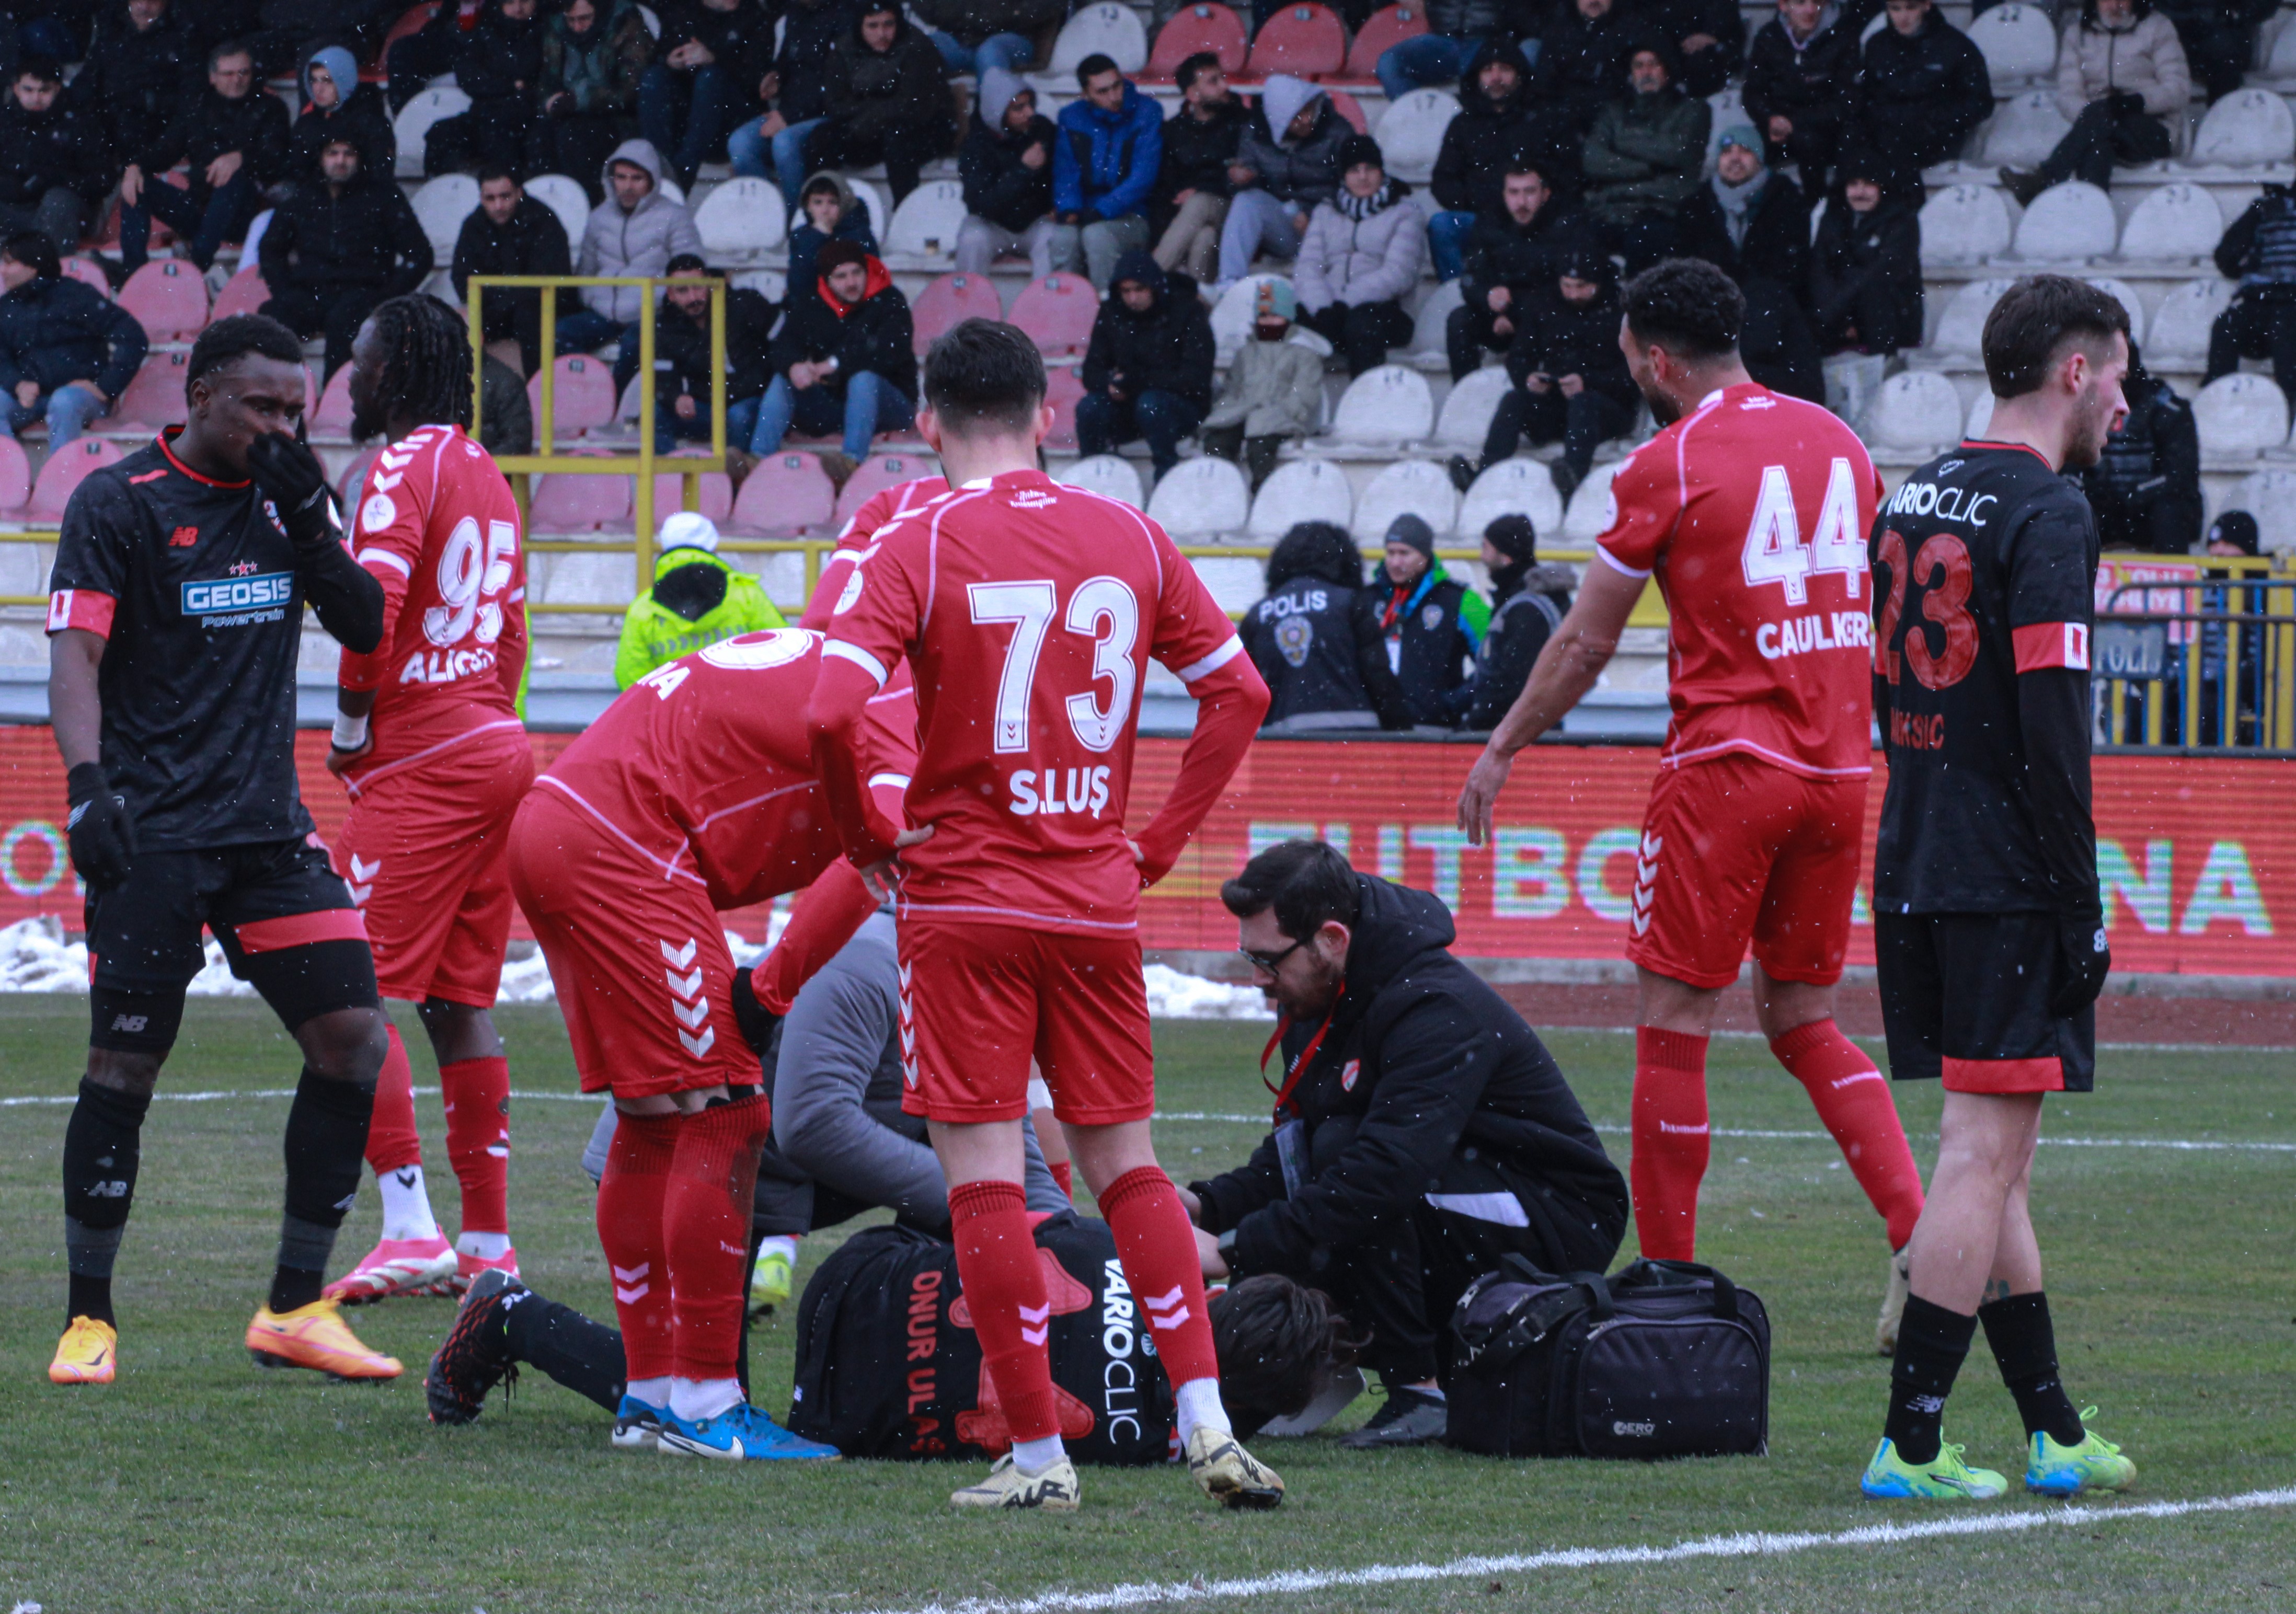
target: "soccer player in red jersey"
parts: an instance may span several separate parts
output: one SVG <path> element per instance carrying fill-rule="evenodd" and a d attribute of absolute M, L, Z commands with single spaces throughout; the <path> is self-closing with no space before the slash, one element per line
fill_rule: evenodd
<path fill-rule="evenodd" d="M 351 805 L 334 849 L 335 865 L 365 914 L 382 995 L 415 1004 L 439 1063 L 449 1151 L 463 1195 L 461 1237 L 450 1247 L 433 1217 L 423 1180 L 408 1060 L 396 1028 L 391 1030 L 365 1154 L 384 1200 L 381 1241 L 326 1294 L 353 1303 L 437 1285 L 460 1287 L 490 1266 L 517 1273 L 506 1219 L 509 1077 L 503 1043 L 491 1020 L 513 910 L 504 860 L 510 818 L 535 777 L 530 745 L 514 703 L 528 651 L 521 513 L 491 456 L 469 435 L 471 355 L 462 322 L 438 300 L 416 294 L 382 303 L 357 333 L 352 356 L 353 436 L 388 435 L 353 509 L 355 556 L 386 591 L 385 637 L 372 654 L 343 656 L 330 770 L 343 780 Z"/>
<path fill-rule="evenodd" d="M 1637 852 L 1628 948 L 1640 984 L 1630 1176 L 1637 1233 L 1645 1257 L 1694 1258 L 1697 1192 L 1710 1157 L 1704 1061 L 1717 1000 L 1753 948 L 1757 1018 L 1775 1055 L 1804 1086 L 1885 1225 L 1892 1256 L 1882 1331 L 1892 1339 L 1904 1293 L 1902 1253 L 1923 1204 L 1920 1181 L 1885 1079 L 1833 1019 L 1855 898 L 1870 759 L 1870 638 L 1865 541 L 1881 486 L 1860 440 L 1830 412 L 1754 383 L 1736 353 L 1745 303 L 1729 278 L 1702 261 L 1672 259 L 1631 283 L 1620 340 L 1640 388 L 1664 429 L 1622 463 L 1612 483 L 1612 512 L 1576 602 L 1471 773 L 1459 801 L 1459 825 L 1480 845 L 1515 757 L 1593 688 L 1649 578 L 1655 576 L 1670 613 L 1670 723 Z"/>
<path fill-rule="evenodd" d="M 1022 1129 L 1032 1053 L 1040 1065 L 1078 1167 L 1096 1196 L 1174 1390 L 1191 1474 L 1226 1505 L 1275 1506 L 1283 1483 L 1235 1442 L 1221 1402 L 1193 1230 L 1151 1145 L 1154 1077 L 1136 917 L 1140 889 L 1167 873 L 1241 761 L 1269 698 L 1225 613 L 1162 530 L 1128 505 L 1052 482 L 1036 466 L 1051 421 L 1042 362 L 1029 337 L 1007 324 L 971 319 L 941 337 L 926 359 L 921 432 L 940 455 L 953 490 L 881 529 L 840 593 L 809 718 L 825 794 L 850 857 L 877 882 L 898 880 L 907 1110 L 925 1117 L 947 1179 L 959 1271 L 1014 1446 L 982 1483 L 955 1494 L 958 1506 L 1075 1508 L 1078 1495 L 1048 1370 L 1046 1279 L 1029 1234 L 1022 1194 Z M 1171 796 L 1134 838 L 1124 830 L 1142 677 L 1150 655 L 1175 671 L 1201 705 Z M 905 660 L 914 670 L 920 711 L 919 760 L 906 805 L 915 827 L 896 840 L 865 805 L 865 705 Z"/>
<path fill-rule="evenodd" d="M 646 674 L 560 755 L 520 808 L 510 837 L 509 877 L 550 968 L 584 1092 L 612 1092 L 619 1117 L 595 1209 L 627 1354 L 627 1389 L 612 1435 L 615 1446 L 737 1460 L 835 1456 L 834 1450 L 795 1438 L 745 1402 L 737 1374 L 752 1192 L 771 1114 L 758 1057 L 736 1016 L 734 966 L 716 914 L 810 886 L 759 976 L 758 1000 L 783 1004 L 879 905 L 843 851 L 815 765 L 804 715 L 823 661 L 818 634 L 780 628 L 727 639 Z M 862 782 L 855 809 L 882 839 L 895 839 L 915 752 L 915 700 L 905 688 L 867 700 L 856 732 Z"/>
<path fill-rule="evenodd" d="M 879 530 L 897 518 L 918 508 L 950 488 L 945 477 L 922 478 L 881 490 L 869 499 L 839 533 L 835 547 L 826 558 L 798 626 L 826 633 L 837 601 L 853 569 Z"/>

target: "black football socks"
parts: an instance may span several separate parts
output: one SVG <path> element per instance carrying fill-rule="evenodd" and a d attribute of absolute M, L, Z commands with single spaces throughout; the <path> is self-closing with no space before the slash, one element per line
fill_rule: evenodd
<path fill-rule="evenodd" d="M 2050 1314 L 2045 1292 L 2037 1291 L 1997 1299 L 1981 1306 L 1978 1313 L 2005 1383 L 2017 1403 L 2029 1441 L 2033 1434 L 2046 1431 L 2060 1446 L 2078 1446 L 2086 1436 L 2085 1428 L 2061 1381 Z"/>
<path fill-rule="evenodd" d="M 69 1291 L 67 1320 L 82 1315 L 110 1324 L 116 1322 L 111 1293 L 114 1263 L 130 1212 L 140 1162 L 140 1129 L 152 1102 L 150 1094 L 129 1094 L 82 1078 L 65 1137 L 62 1168 Z"/>
<path fill-rule="evenodd" d="M 1890 1397 L 1884 1433 L 1903 1462 L 1918 1466 L 1935 1461 L 1940 1449 L 1943 1406 L 1974 1338 L 1977 1317 L 1956 1313 L 1912 1295 L 1906 1303 L 1892 1367 Z"/>
<path fill-rule="evenodd" d="M 618 1411 L 625 1389 L 627 1369 L 620 1331 L 598 1323 L 570 1307 L 520 1286 L 505 1293 L 502 1300 L 503 1349 L 507 1362 L 529 1364 L 559 1384 L 590 1399 L 611 1413 Z"/>
<path fill-rule="evenodd" d="M 289 1114 L 283 1139 L 286 1191 L 277 1266 L 267 1304 L 274 1313 L 283 1313 L 310 1304 L 321 1297 L 326 1266 L 338 1230 L 357 1193 L 373 1105 L 373 1091 L 348 1081 L 323 1078 L 307 1068 L 302 1073 Z"/>

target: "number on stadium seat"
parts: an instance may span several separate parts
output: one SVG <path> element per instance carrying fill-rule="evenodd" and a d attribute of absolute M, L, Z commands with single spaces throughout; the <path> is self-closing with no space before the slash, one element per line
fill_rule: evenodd
<path fill-rule="evenodd" d="M 1119 579 L 1104 576 L 1086 579 L 1072 594 L 1064 620 L 1067 630 L 1095 641 L 1094 684 L 1104 677 L 1111 683 L 1111 698 L 1104 712 L 1093 688 L 1068 696 L 1066 712 L 1078 741 L 1094 752 L 1111 750 L 1130 721 L 1136 673 L 1130 658 L 1138 632 L 1139 607 L 1131 589 Z M 994 749 L 999 755 L 1028 751 L 1030 701 L 1046 631 L 1057 610 L 1057 587 L 1049 580 L 970 585 L 968 591 L 972 622 L 980 626 L 1013 626 L 998 686 Z"/>

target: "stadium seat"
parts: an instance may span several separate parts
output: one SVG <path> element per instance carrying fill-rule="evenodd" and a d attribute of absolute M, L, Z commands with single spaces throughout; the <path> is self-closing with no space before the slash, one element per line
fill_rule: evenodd
<path fill-rule="evenodd" d="M 1935 193 L 1923 207 L 1919 215 L 1921 259 L 1924 266 L 1973 265 L 2007 252 L 2013 234 L 2007 204 L 1997 187 L 1957 184 Z"/>
<path fill-rule="evenodd" d="M 1016 297 L 1009 319 L 1036 341 L 1041 352 L 1051 357 L 1082 354 L 1088 345 L 1100 301 L 1089 281 L 1080 274 L 1061 273 L 1031 281 Z"/>
<path fill-rule="evenodd" d="M 1570 498 L 1562 523 L 1562 537 L 1566 544 L 1579 546 L 1591 545 L 1605 528 L 1608 520 L 1611 481 L 1622 461 L 1597 462 Z"/>
<path fill-rule="evenodd" d="M 862 202 L 870 220 L 871 233 L 875 241 L 883 242 L 889 230 L 890 214 L 889 206 L 874 184 L 847 174 L 847 183 Z M 795 217 L 793 209 L 790 217 Z"/>
<path fill-rule="evenodd" d="M 1421 87 L 1388 104 L 1374 131 L 1386 161 L 1388 172 L 1415 185 L 1429 184 L 1446 128 L 1460 111 L 1460 100 L 1447 90 Z"/>
<path fill-rule="evenodd" d="M 659 12 L 652 7 L 641 4 L 636 7 L 651 37 L 658 40 L 660 36 L 661 27 Z"/>
<path fill-rule="evenodd" d="M 75 254 L 62 259 L 61 266 L 63 276 L 88 285 L 100 291 L 109 299 L 113 296 L 111 283 L 102 267 L 93 258 L 82 254 Z"/>
<path fill-rule="evenodd" d="M 2285 81 L 2296 78 L 2296 26 L 2290 26 L 2292 20 L 2276 15 L 2267 21 L 2259 33 L 2269 39 L 2260 38 L 2258 53 L 2263 62 L 2257 77 L 2267 80 Z"/>
<path fill-rule="evenodd" d="M 1370 132 L 1369 120 L 1355 96 L 1342 89 L 1330 88 L 1326 93 L 1334 111 L 1357 134 L 1368 135 Z"/>
<path fill-rule="evenodd" d="M 609 528 L 627 529 L 633 519 L 634 501 L 633 479 L 627 475 L 570 472 L 555 472 L 535 478 L 529 519 L 530 531 L 545 534 L 576 534 Z"/>
<path fill-rule="evenodd" d="M 2030 168 L 2043 161 L 2070 131 L 2070 125 L 2057 106 L 2053 90 L 2035 90 L 2022 93 L 1997 104 L 1988 128 L 1984 147 L 1984 162 Z"/>
<path fill-rule="evenodd" d="M 1232 283 L 1213 308 L 1210 318 L 1219 363 L 1225 366 L 1246 340 L 1251 340 L 1253 317 L 1261 285 L 1290 283 L 1283 275 L 1273 274 L 1249 274 Z"/>
<path fill-rule="evenodd" d="M 2161 365 L 2177 361 L 2194 365 L 2205 361 L 2212 323 L 2229 304 L 2234 288 L 2230 283 L 2214 276 L 2197 276 L 2182 282 L 2166 294 L 2152 317 L 2143 350 L 2149 364 Z"/>
<path fill-rule="evenodd" d="M 707 471 L 701 473 L 698 511 L 714 523 L 722 525 L 730 520 L 734 491 L 730 479 L 724 471 Z M 683 472 L 656 472 L 653 512 L 657 524 L 669 513 L 684 507 Z M 672 455 L 668 462 L 674 465 L 678 456 Z"/>
<path fill-rule="evenodd" d="M 2180 182 L 2152 188 L 2132 211 L 2121 233 L 2120 258 L 2131 260 L 2196 260 L 2210 258 L 2226 228 L 2222 209 L 2208 191 L 2200 185 Z"/>
<path fill-rule="evenodd" d="M 36 527 L 49 526 L 60 521 L 72 493 L 86 476 L 125 457 L 119 445 L 102 437 L 82 436 L 60 451 L 51 453 L 41 468 L 24 513 L 24 520 Z"/>
<path fill-rule="evenodd" d="M 1253 41 L 1247 65 L 1250 75 L 1259 78 L 1279 72 L 1307 79 L 1338 76 L 1345 66 L 1348 50 L 1347 29 L 1338 15 L 1326 6 L 1309 0 L 1306 3 L 1286 4 L 1262 23 Z"/>
<path fill-rule="evenodd" d="M 31 476 L 28 457 L 20 445 L 12 437 L 0 437 L 0 518 L 13 519 L 28 500 L 31 487 Z M 45 582 L 27 592 L 45 593 Z"/>
<path fill-rule="evenodd" d="M 832 530 L 837 490 L 815 454 L 786 448 L 761 458 L 747 476 L 731 509 L 728 524 L 733 530 L 759 536 L 822 536 Z"/>
<path fill-rule="evenodd" d="M 1981 352 L 1982 328 L 1993 307 L 2014 283 L 2008 278 L 1989 278 L 1964 283 L 1946 303 L 1929 347 L 1938 353 L 1974 357 Z"/>
<path fill-rule="evenodd" d="M 778 188 L 768 179 L 752 176 L 737 176 L 717 185 L 694 210 L 694 223 L 705 250 L 714 259 L 744 259 L 781 248 L 786 242 L 789 209 L 783 206 Z M 577 229 L 570 237 L 578 246 L 582 233 Z"/>
<path fill-rule="evenodd" d="M 926 258 L 944 264 L 954 262 L 959 229 L 967 213 L 962 184 L 955 179 L 927 179 L 900 202 L 895 210 L 882 245 L 887 257 L 897 254 L 911 258 Z"/>
<path fill-rule="evenodd" d="M 2296 470 L 2268 470 L 2254 472 L 2243 479 L 2234 496 L 2224 508 L 2251 512 L 2259 523 L 2260 553 L 2283 553 L 2296 551 Z"/>
<path fill-rule="evenodd" d="M 189 350 L 178 348 L 150 353 L 114 406 L 110 419 L 117 426 L 145 426 L 154 429 L 184 422 L 187 414 L 184 384 L 188 367 Z"/>
<path fill-rule="evenodd" d="M 455 173 L 430 177 L 421 185 L 413 197 L 413 209 L 438 257 L 450 260 L 464 221 L 480 205 L 480 187 L 477 180 L 467 174 Z"/>
<path fill-rule="evenodd" d="M 256 313 L 271 295 L 258 266 L 251 263 L 234 274 L 218 294 L 210 311 L 210 322 L 239 315 Z"/>
<path fill-rule="evenodd" d="M 1242 530 L 1247 527 L 1250 505 L 1249 486 L 1243 471 L 1233 463 L 1214 455 L 1185 460 L 1158 482 L 1150 498 L 1147 513 L 1177 540 L 1199 540 Z"/>
<path fill-rule="evenodd" d="M 1485 366 L 1456 383 L 1443 402 L 1433 438 L 1440 446 L 1471 453 L 1480 452 L 1500 399 L 1511 389 L 1512 382 L 1504 366 Z"/>
<path fill-rule="evenodd" d="M 1995 402 L 1990 388 L 1980 389 L 1968 413 L 1963 433 L 1964 440 L 1973 441 L 1983 440 L 1989 429 Z"/>
<path fill-rule="evenodd" d="M 2018 223 L 2013 241 L 2013 256 L 2023 260 L 2055 263 L 2078 262 L 2110 256 L 2118 242 L 2119 227 L 2109 194 L 2102 189 L 2081 181 L 2070 180 L 2054 185 L 2035 199 Z"/>
<path fill-rule="evenodd" d="M 612 426 L 619 401 L 608 361 L 590 355 L 568 355 L 555 358 L 551 439 L 562 442 L 581 434 Z M 538 442 L 543 426 L 541 375 L 538 371 L 527 383 Z"/>
<path fill-rule="evenodd" d="M 1478 541 L 1491 522 L 1507 514 L 1528 516 L 1538 538 L 1552 541 L 1562 530 L 1564 511 L 1549 464 L 1534 459 L 1516 456 L 1495 464 L 1478 477 L 1460 505 L 1456 521 L 1458 537 L 1470 542 Z"/>
<path fill-rule="evenodd" d="M 1408 3 L 1388 5 L 1373 13 L 1356 34 L 1342 71 L 1349 79 L 1375 80 L 1378 60 L 1387 50 L 1404 40 L 1428 32 L 1428 24 L 1422 5 Z"/>
<path fill-rule="evenodd" d="M 587 193 L 577 180 L 561 174 L 545 174 L 525 180 L 523 187 L 528 195 L 548 206 L 567 233 L 570 257 L 578 257 L 590 211 Z M 772 209 L 778 215 L 781 211 L 776 191 Z"/>
<path fill-rule="evenodd" d="M 636 595 L 636 556 L 628 553 L 576 553 L 533 557 L 549 561 L 539 588 L 529 592 L 540 594 L 543 602 L 554 605 L 627 605 Z"/>
<path fill-rule="evenodd" d="M 833 519 L 839 527 L 854 516 L 876 492 L 923 478 L 940 475 L 940 466 L 931 457 L 904 455 L 873 455 L 848 479 L 836 502 Z"/>
<path fill-rule="evenodd" d="M 201 273 L 187 259 L 170 258 L 149 261 L 131 274 L 119 294 L 119 303 L 139 323 L 153 343 L 189 340 L 209 323 L 209 297 Z"/>
<path fill-rule="evenodd" d="M 2121 305 L 2130 319 L 2132 337 L 2144 326 L 2144 305 L 2135 287 L 2125 281 L 2109 276 L 2090 274 L 2083 277 L 2088 283 L 2115 298 Z"/>
<path fill-rule="evenodd" d="M 1965 32 L 1985 60 L 1996 97 L 2012 94 L 2054 73 L 2058 44 L 2057 32 L 2048 12 L 2037 5 L 2012 4 L 1998 6 L 1974 18 Z"/>
<path fill-rule="evenodd" d="M 1074 452 L 1078 446 L 1075 417 L 1077 406 L 1084 395 L 1084 388 L 1074 367 L 1058 367 L 1048 370 L 1046 402 L 1054 408 L 1054 422 L 1043 443 L 1046 448 L 1059 452 Z"/>
<path fill-rule="evenodd" d="M 1351 530 L 1359 542 L 1367 545 L 1380 545 L 1396 516 L 1407 512 L 1420 516 L 1438 536 L 1450 533 L 1456 524 L 1459 496 L 1445 469 L 1426 460 L 1401 460 L 1385 466 L 1374 476 L 1357 501 Z"/>
<path fill-rule="evenodd" d="M 1352 524 L 1355 500 L 1346 471 L 1334 462 L 1314 458 L 1302 458 L 1281 463 L 1253 500 L 1247 527 L 1251 537 L 1273 543 L 1300 521 L 1328 521 L 1345 528 Z"/>
<path fill-rule="evenodd" d="M 1083 488 L 1141 510 L 1146 502 L 1139 473 L 1130 463 L 1117 454 L 1107 454 L 1078 459 L 1054 479 L 1061 484 Z"/>
<path fill-rule="evenodd" d="M 1423 299 L 1414 316 L 1414 330 L 1406 351 L 1415 357 L 1440 360 L 1447 356 L 1447 332 L 1448 314 L 1462 306 L 1464 299 L 1464 281 L 1456 278 L 1439 284 Z"/>
<path fill-rule="evenodd" d="M 2281 447 L 2289 435 L 2289 406 L 2276 384 L 2267 376 L 2239 372 L 2218 378 L 2201 389 L 2192 405 L 2202 458 L 2243 458 Z"/>
<path fill-rule="evenodd" d="M 1906 371 L 1886 380 L 1868 411 L 1864 434 L 1870 444 L 1882 449 L 1931 451 L 1956 440 L 1963 426 L 1964 414 L 1953 381 L 1942 374 L 1932 371 Z"/>
<path fill-rule="evenodd" d="M 1174 80 L 1178 66 L 1190 56 L 1202 51 L 1212 51 L 1218 58 L 1224 71 L 1232 77 L 1242 74 L 1249 56 L 1249 40 L 1244 23 L 1234 9 L 1211 0 L 1196 0 L 1173 14 L 1158 34 L 1146 68 L 1140 77 L 1143 80 L 1161 83 Z"/>
<path fill-rule="evenodd" d="M 1001 295 L 989 276 L 957 272 L 939 275 L 914 299 L 912 309 L 914 349 L 921 358 L 935 339 L 968 317 L 981 317 L 1000 322 L 1004 317 Z"/>
<path fill-rule="evenodd" d="M 1336 407 L 1330 435 L 1336 440 L 1357 443 L 1420 441 L 1427 438 L 1434 426 L 1432 395 L 1427 381 L 1414 371 L 1395 365 L 1383 365 L 1364 373 L 1349 384 Z"/>
<path fill-rule="evenodd" d="M 1137 73 L 1149 61 L 1148 42 L 1140 12 L 1127 4 L 1105 1 L 1078 9 L 1063 25 L 1055 42 L 1047 74 L 1062 81 L 1063 95 L 1073 90 L 1077 66 L 1094 53 L 1107 54 L 1125 75 Z"/>
<path fill-rule="evenodd" d="M 439 86 L 426 88 L 409 100 L 393 119 L 398 149 L 396 176 L 400 178 L 422 178 L 429 129 L 443 119 L 470 110 L 472 98 L 458 87 Z"/>
<path fill-rule="evenodd" d="M 2226 94 L 2208 110 L 2193 141 L 2189 160 L 2194 166 L 2249 168 L 2287 163 L 2296 153 L 2296 122 L 2284 98 L 2260 88 L 2248 87 Z"/>

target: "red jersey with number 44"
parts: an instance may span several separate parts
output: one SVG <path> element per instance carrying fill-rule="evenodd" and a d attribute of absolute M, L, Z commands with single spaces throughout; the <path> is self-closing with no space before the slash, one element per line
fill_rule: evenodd
<path fill-rule="evenodd" d="M 1602 557 L 1628 577 L 1655 576 L 1669 610 L 1669 729 L 1660 762 L 1675 767 L 1738 751 L 1809 778 L 1863 776 L 1871 773 L 1870 598 L 1866 544 L 1882 488 L 1861 441 L 1831 412 L 1750 382 L 1719 390 L 1630 455 L 1613 477 L 1608 528 L 1596 542 Z"/>
<path fill-rule="evenodd" d="M 368 656 L 344 653 L 338 679 L 343 688 L 374 691 L 373 762 L 407 756 L 479 727 L 516 718 L 514 700 L 527 657 L 526 591 L 520 513 L 506 480 L 488 453 L 458 426 L 424 426 L 377 455 L 360 490 L 352 543 L 357 560 L 384 586 L 387 610 L 382 641 Z"/>

